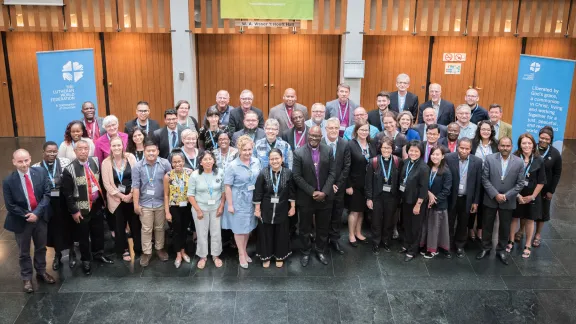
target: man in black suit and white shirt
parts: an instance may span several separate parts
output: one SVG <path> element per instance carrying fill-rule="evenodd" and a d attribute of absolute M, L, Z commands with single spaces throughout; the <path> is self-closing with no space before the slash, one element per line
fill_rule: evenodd
<path fill-rule="evenodd" d="M 263 116 L 262 110 L 252 106 L 254 96 L 251 90 L 243 90 L 240 95 L 240 101 L 241 105 L 238 107 L 233 109 L 230 114 L 228 126 L 230 132 L 234 133 L 243 129 L 244 127 L 244 116 L 246 112 L 250 110 L 255 112 L 258 117 L 258 128 L 263 129 L 265 124 Z"/>
<path fill-rule="evenodd" d="M 124 132 L 128 134 L 131 134 L 134 128 L 137 127 L 146 132 L 147 136 L 153 136 L 153 133 L 157 130 L 161 128 L 158 122 L 149 118 L 150 112 L 150 108 L 148 102 L 144 101 L 138 101 L 136 109 L 137 118 L 136 118 L 125 123 Z"/>
<path fill-rule="evenodd" d="M 407 110 L 411 112 L 412 116 L 414 116 L 414 123 L 418 115 L 419 101 L 418 96 L 412 93 L 407 91 L 410 85 L 410 77 L 406 74 L 402 73 L 397 76 L 396 81 L 396 86 L 398 90 L 390 94 L 390 108 L 397 112 L 401 112 Z"/>
<path fill-rule="evenodd" d="M 23 288 L 25 292 L 29 293 L 33 292 L 32 281 L 33 268 L 30 254 L 30 240 L 34 241 L 34 266 L 37 278 L 52 285 L 55 281 L 46 271 L 46 254 L 47 232 L 49 217 L 48 209 L 50 202 L 50 184 L 45 170 L 41 168 L 30 168 L 31 158 L 29 152 L 23 149 L 18 149 L 13 154 L 12 164 L 18 169 L 5 178 L 3 182 L 3 192 L 7 213 L 4 228 L 14 233 L 19 252 L 20 273 L 24 284 Z"/>
<path fill-rule="evenodd" d="M 181 146 L 181 133 L 186 128 L 178 123 L 177 111 L 174 109 L 167 109 L 164 113 L 165 122 L 166 126 L 157 130 L 153 134 L 153 140 L 159 148 L 159 156 L 166 159 L 169 155 L 173 149 Z"/>
<path fill-rule="evenodd" d="M 418 123 L 424 123 L 423 113 L 424 109 L 431 107 L 435 110 L 438 124 L 446 126 L 451 123 L 455 121 L 455 111 L 454 104 L 449 101 L 441 99 L 441 85 L 434 83 L 429 85 L 430 100 L 422 104 L 419 109 L 419 114 Z"/>
<path fill-rule="evenodd" d="M 377 108 L 379 109 L 368 111 L 368 123 L 373 126 L 377 128 L 380 132 L 384 130 L 382 117 L 384 113 L 388 111 L 392 111 L 396 114 L 398 114 L 398 110 L 390 106 L 390 95 L 388 92 L 382 91 L 377 94 Z"/>

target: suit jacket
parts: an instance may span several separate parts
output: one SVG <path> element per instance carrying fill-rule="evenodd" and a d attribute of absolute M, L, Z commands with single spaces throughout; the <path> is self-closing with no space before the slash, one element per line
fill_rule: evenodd
<path fill-rule="evenodd" d="M 167 159 L 171 151 L 170 145 L 168 137 L 168 131 L 167 126 L 161 128 L 154 131 L 153 136 L 153 141 L 158 145 L 159 151 L 159 156 L 165 159 Z M 181 138 L 181 134 L 185 127 L 178 124 L 177 127 L 178 142 L 175 146 L 181 146 L 182 139 Z"/>
<path fill-rule="evenodd" d="M 469 154 L 475 155 L 479 145 L 479 142 L 472 140 L 472 141 L 471 153 Z M 496 142 L 492 141 L 491 143 L 490 141 L 490 146 L 493 153 L 497 153 L 498 151 L 498 142 Z"/>
<path fill-rule="evenodd" d="M 475 109 L 471 112 L 471 115 L 470 122 L 474 124 L 478 124 L 478 122 L 485 120 L 489 120 L 489 118 L 488 111 L 484 108 L 479 105 L 477 105 Z"/>
<path fill-rule="evenodd" d="M 404 110 L 410 111 L 413 117 L 414 122 L 417 118 L 419 110 L 418 111 L 419 101 L 418 96 L 410 92 L 407 92 L 405 101 Z M 400 111 L 399 102 L 399 98 L 398 91 L 393 91 L 395 92 L 390 93 L 390 105 L 391 110 L 398 112 Z"/>
<path fill-rule="evenodd" d="M 241 107 L 233 108 L 230 114 L 228 126 L 230 133 L 234 133 L 240 130 L 244 129 L 244 115 L 243 111 Z M 265 124 L 263 116 L 262 110 L 255 107 L 251 107 L 250 110 L 255 111 L 258 116 L 258 127 L 263 129 Z"/>
<path fill-rule="evenodd" d="M 346 182 L 350 171 L 351 160 L 350 149 L 348 143 L 349 141 L 339 137 L 336 146 L 335 167 L 336 173 L 335 180 L 334 184 L 338 187 L 338 191 L 334 196 L 341 197 L 344 195 Z M 326 138 L 323 138 L 322 143 L 327 145 L 330 149 L 330 147 L 326 141 Z"/>
<path fill-rule="evenodd" d="M 130 134 L 134 128 L 134 127 L 138 126 L 138 122 L 136 117 L 135 119 L 129 121 L 125 123 L 124 133 Z M 154 120 L 150 119 L 147 120 L 149 120 L 148 131 L 148 136 L 152 136 L 152 135 L 156 130 L 160 129 L 160 126 L 158 122 Z M 146 128 L 141 128 L 145 131 L 146 131 Z"/>
<path fill-rule="evenodd" d="M 507 137 L 512 138 L 512 126 L 506 122 L 500 121 L 500 123 L 498 137 L 497 139 L 499 140 L 503 137 Z"/>
<path fill-rule="evenodd" d="M 383 131 L 382 125 L 382 121 L 380 115 L 378 107 L 377 109 L 369 111 L 368 114 L 368 123 L 373 126 L 377 128 L 378 128 L 379 131 Z M 391 107 L 387 110 L 395 113 L 398 113 L 398 111 Z"/>
<path fill-rule="evenodd" d="M 444 99 L 441 99 L 440 106 L 437 118 L 437 122 L 438 124 L 446 126 L 451 123 L 455 121 L 455 111 L 454 104 Z M 420 105 L 419 110 L 418 119 L 418 123 L 423 123 L 423 111 L 427 108 L 432 107 L 432 101 L 430 100 Z"/>
<path fill-rule="evenodd" d="M 332 117 L 336 117 L 339 118 L 339 111 L 340 107 L 338 99 L 336 99 L 326 103 L 326 118 L 324 119 L 328 119 Z M 358 105 L 351 100 L 349 98 L 349 106 L 348 110 L 349 118 L 349 125 L 346 126 L 349 126 L 354 125 L 354 110 L 360 105 Z"/>
<path fill-rule="evenodd" d="M 417 131 L 422 141 L 424 140 L 424 136 L 425 132 L 424 133 L 425 125 L 426 124 L 422 123 L 414 126 L 413 129 Z M 447 137 L 447 127 L 443 125 L 438 124 L 440 132 L 440 136 L 439 140 L 445 137 Z"/>
<path fill-rule="evenodd" d="M 32 211 L 28 210 L 28 203 L 20 178 L 18 171 L 14 171 L 3 180 L 3 194 L 6 207 L 8 212 L 5 221 L 4 228 L 9 231 L 16 233 L 22 233 L 27 223 L 25 215 L 31 212 L 37 216 L 40 221 L 48 222 L 50 213 L 47 212 L 50 204 L 50 183 L 45 169 L 41 168 L 30 168 L 29 171 L 37 204 L 36 208 Z"/>
<path fill-rule="evenodd" d="M 482 160 L 474 155 L 470 154 L 467 172 L 467 178 L 465 191 L 466 193 L 466 212 L 471 209 L 472 204 L 480 204 L 480 199 L 482 172 Z M 452 174 L 452 187 L 451 194 L 449 198 L 449 210 L 455 208 L 458 196 L 458 192 L 460 181 L 460 177 L 459 156 L 457 152 L 451 153 L 445 155 L 446 163 Z"/>
<path fill-rule="evenodd" d="M 103 117 L 96 116 L 93 118 L 95 118 L 98 128 L 98 132 L 100 136 L 105 134 L 106 132 L 106 131 L 103 125 Z M 85 122 L 85 118 L 81 118 L 82 121 L 86 126 Z"/>
<path fill-rule="evenodd" d="M 255 133 L 254 140 L 253 138 L 254 143 L 259 140 L 266 137 L 265 131 L 261 128 L 257 128 Z M 239 137 L 245 134 L 244 129 L 242 129 L 235 132 L 232 137 L 231 145 L 235 147 L 236 147 L 236 142 Z"/>
<path fill-rule="evenodd" d="M 438 140 L 438 144 L 442 146 L 443 146 L 449 150 L 450 149 L 448 143 L 448 138 L 446 137 L 442 137 Z M 457 143 L 456 145 L 455 152 L 457 152 Z M 457 140 L 456 143 L 458 142 Z M 452 153 L 454 153 L 453 151 Z"/>
<path fill-rule="evenodd" d="M 491 208 L 512 209 L 516 209 L 516 198 L 519 192 L 523 189 L 524 173 L 524 163 L 522 159 L 510 153 L 505 179 L 501 179 L 502 174 L 501 163 L 501 154 L 492 154 L 487 156 L 483 168 L 482 183 L 485 190 L 483 200 L 483 204 Z M 507 200 L 503 203 L 498 203 L 495 198 L 497 194 L 505 194 Z"/>
<path fill-rule="evenodd" d="M 280 126 L 279 129 L 279 133 L 281 134 L 287 129 L 292 128 L 288 126 L 290 121 L 285 109 L 285 105 L 286 104 L 282 103 L 277 105 L 270 109 L 269 113 L 268 118 L 273 118 L 278 120 Z M 308 118 L 308 111 L 306 107 L 296 102 L 293 109 L 301 111 L 304 113 L 305 120 L 309 119 Z"/>
<path fill-rule="evenodd" d="M 290 146 L 292 151 L 295 151 L 296 149 L 295 136 L 294 129 L 286 129 L 281 135 L 282 140 L 286 141 Z M 305 126 L 305 130 L 306 134 L 304 139 L 302 139 L 302 143 L 301 146 L 306 146 L 307 142 L 308 143 L 307 139 L 309 128 L 308 126 Z"/>
<path fill-rule="evenodd" d="M 332 208 L 332 201 L 334 197 L 333 185 L 335 181 L 335 174 L 336 172 L 335 165 L 331 150 L 326 144 L 320 143 L 319 150 L 320 148 L 319 182 L 320 190 L 326 195 L 326 199 L 322 202 L 315 201 L 312 197 L 314 191 L 318 191 L 316 174 L 311 152 L 311 148 L 307 145 L 301 147 L 295 151 L 293 169 L 293 178 L 297 187 L 296 194 L 296 204 L 301 207 L 312 207 L 320 209 L 328 208 Z"/>

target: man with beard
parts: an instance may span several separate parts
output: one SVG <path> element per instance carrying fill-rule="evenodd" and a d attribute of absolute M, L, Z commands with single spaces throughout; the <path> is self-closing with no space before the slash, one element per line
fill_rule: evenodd
<path fill-rule="evenodd" d="M 474 138 L 477 130 L 477 125 L 471 122 L 470 119 L 471 114 L 470 107 L 466 104 L 460 104 L 456 109 L 456 115 L 457 119 L 456 123 L 460 126 L 460 131 L 459 138 L 465 137 L 470 139 Z"/>
<path fill-rule="evenodd" d="M 240 95 L 240 101 L 241 105 L 231 111 L 229 120 L 228 127 L 231 133 L 233 133 L 242 130 L 243 126 L 243 122 L 245 115 L 248 111 L 252 111 L 257 114 L 258 120 L 257 127 L 263 129 L 264 125 L 264 120 L 262 110 L 252 106 L 254 98 L 252 91 L 248 90 L 243 90 Z"/>
<path fill-rule="evenodd" d="M 319 103 L 314 103 L 311 108 L 312 114 L 311 118 L 305 121 L 305 125 L 309 128 L 316 125 L 317 126 L 321 127 L 323 136 L 325 138 L 327 134 L 326 133 L 326 119 L 323 118 L 325 118 L 326 108 L 323 104 Z"/>
<path fill-rule="evenodd" d="M 378 93 L 377 98 L 376 104 L 378 109 L 368 112 L 368 120 L 369 124 L 377 128 L 380 132 L 384 130 L 383 119 L 383 114 L 389 111 L 393 111 L 396 115 L 399 112 L 393 108 L 389 106 L 390 102 L 390 94 L 387 92 L 381 91 L 383 92 Z"/>
<path fill-rule="evenodd" d="M 465 103 L 469 106 L 471 111 L 471 115 L 470 122 L 476 125 L 480 121 L 489 119 L 488 112 L 485 108 L 481 107 L 478 103 L 479 99 L 479 95 L 476 89 L 471 88 L 466 91 L 465 98 Z"/>
<path fill-rule="evenodd" d="M 258 127 L 258 115 L 253 111 L 248 111 L 244 116 L 244 125 L 243 129 L 239 130 L 233 134 L 232 141 L 232 145 L 235 147 L 236 142 L 239 137 L 243 135 L 247 135 L 251 137 L 251 139 L 255 142 L 261 139 L 266 137 L 265 131 L 262 128 Z"/>

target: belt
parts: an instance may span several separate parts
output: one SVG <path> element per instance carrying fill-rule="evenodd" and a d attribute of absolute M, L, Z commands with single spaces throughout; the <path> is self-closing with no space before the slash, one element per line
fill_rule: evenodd
<path fill-rule="evenodd" d="M 466 197 L 466 195 L 458 195 L 458 198 Z"/>

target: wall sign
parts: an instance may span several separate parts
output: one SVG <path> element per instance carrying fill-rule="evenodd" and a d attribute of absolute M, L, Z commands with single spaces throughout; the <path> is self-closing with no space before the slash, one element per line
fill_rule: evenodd
<path fill-rule="evenodd" d="M 466 53 L 443 53 L 443 61 L 446 62 L 462 62 L 466 61 Z"/>

